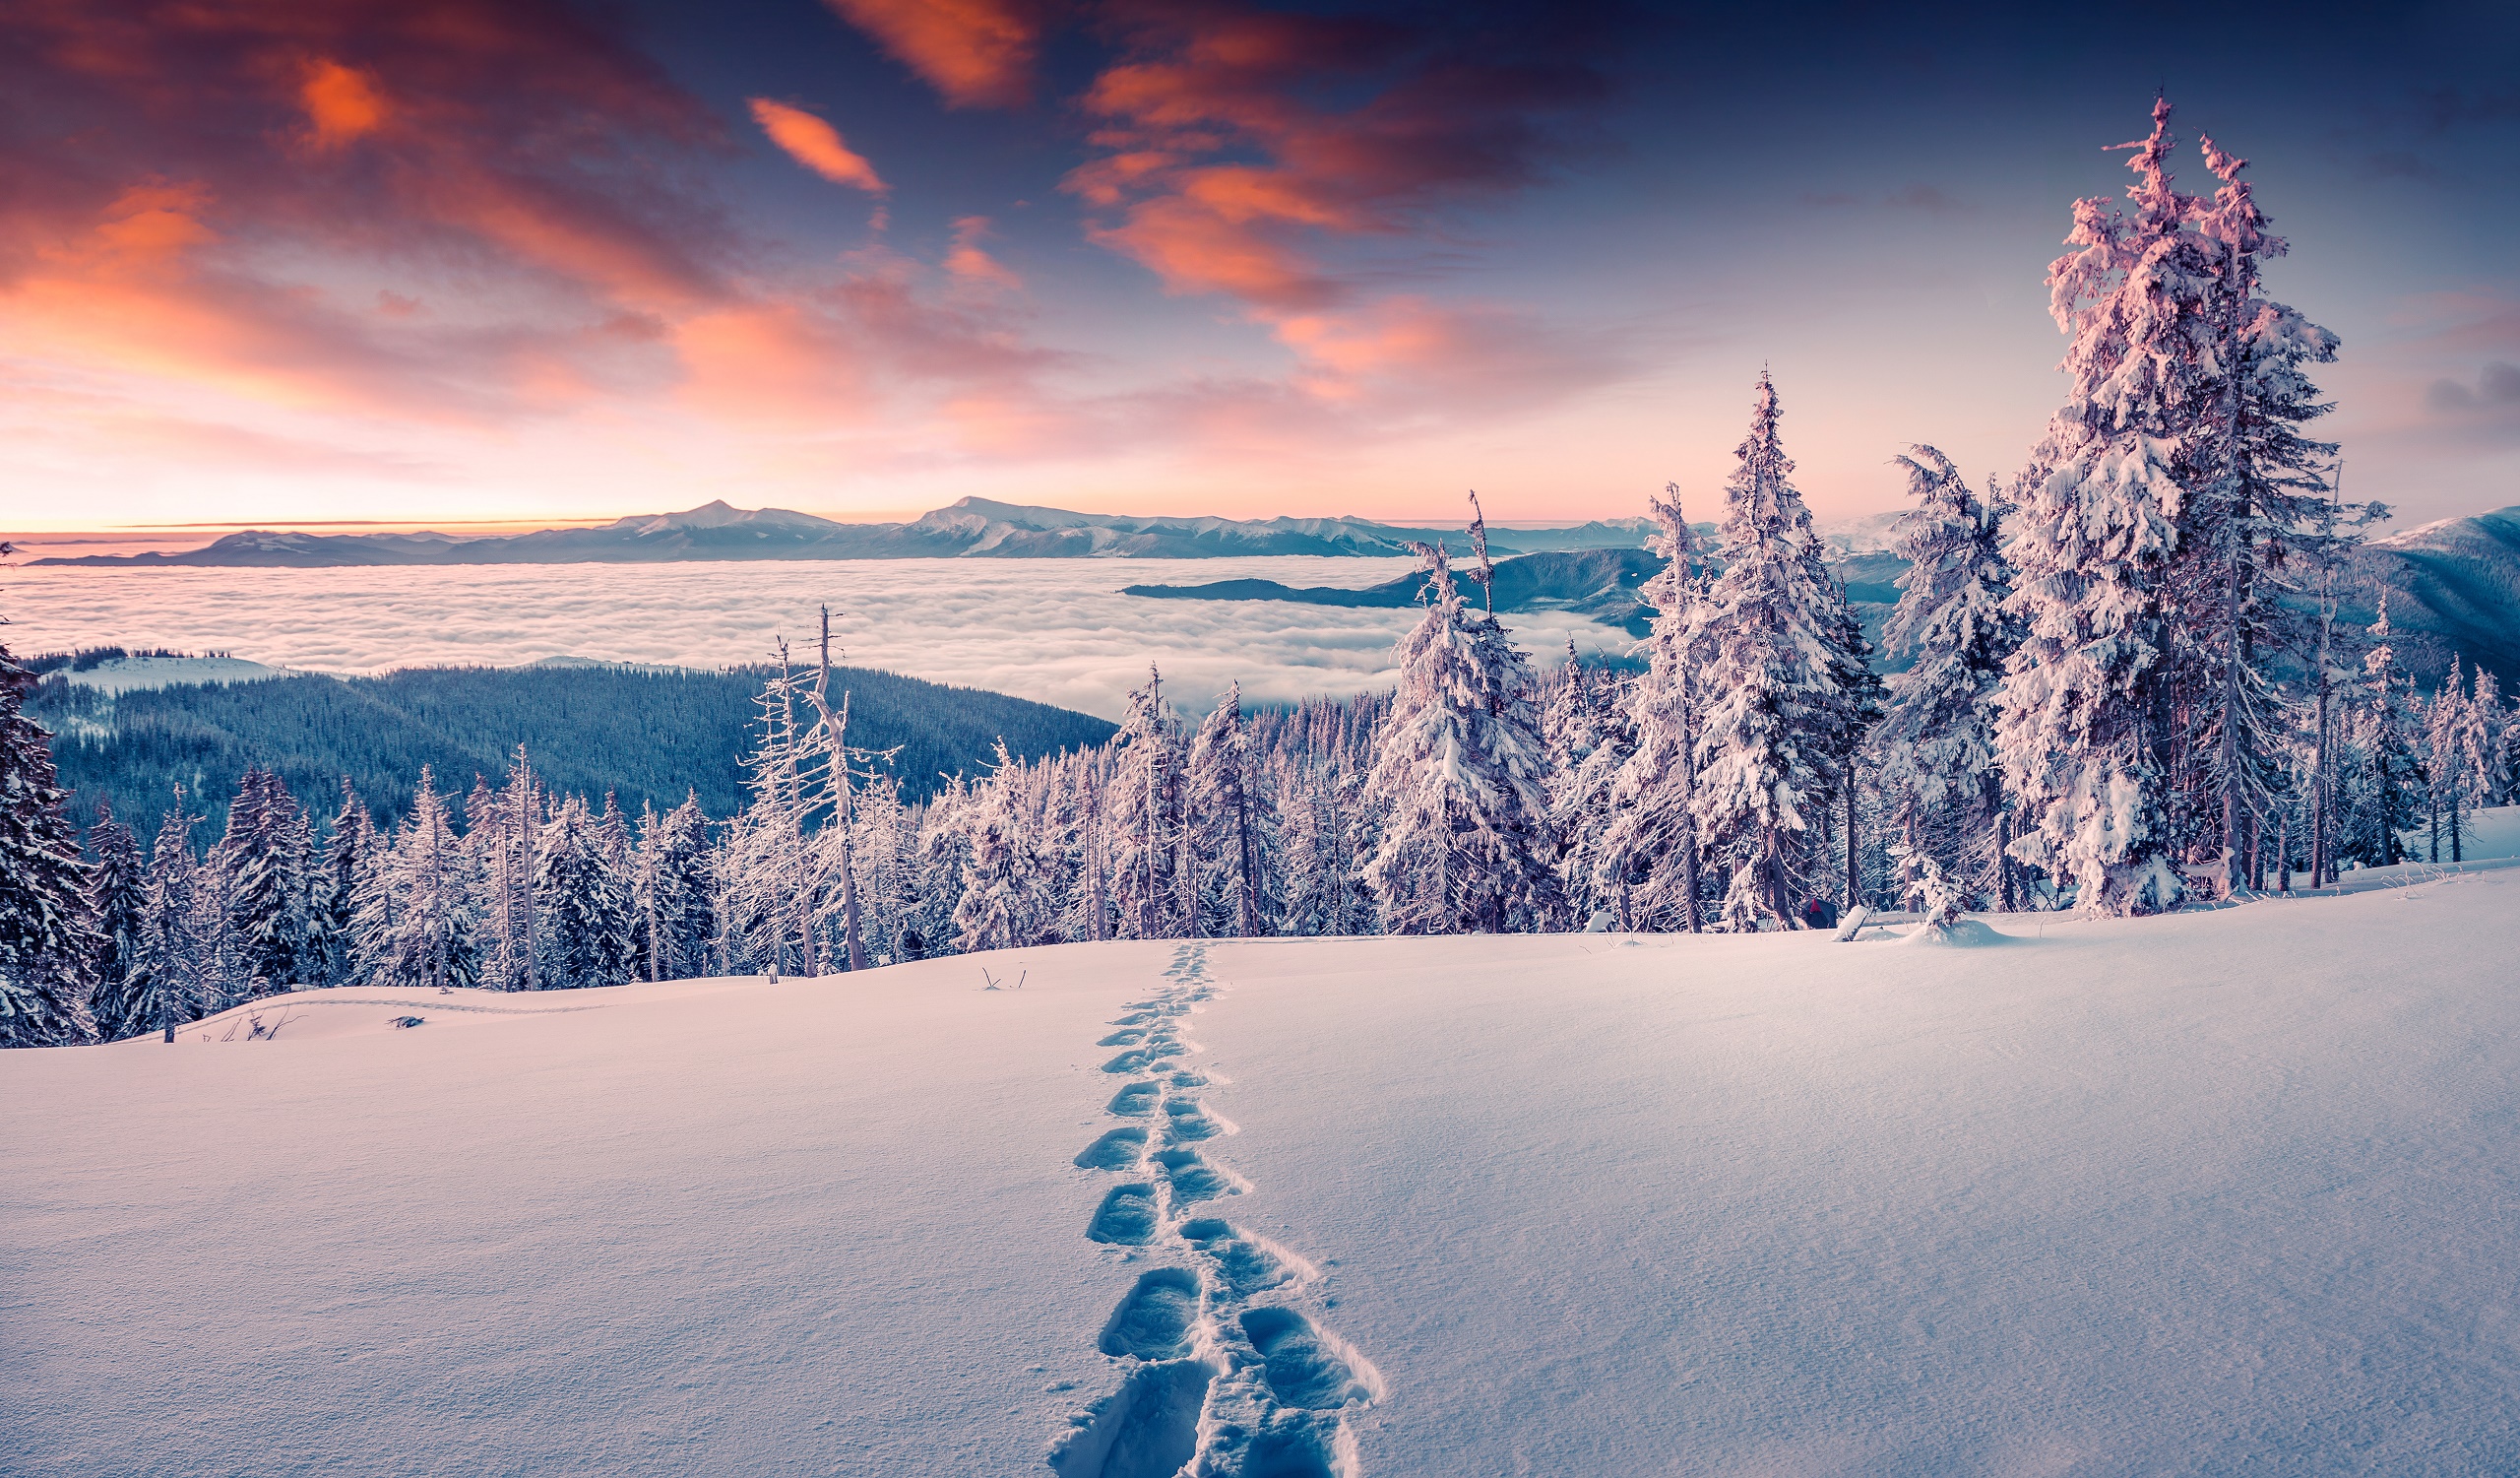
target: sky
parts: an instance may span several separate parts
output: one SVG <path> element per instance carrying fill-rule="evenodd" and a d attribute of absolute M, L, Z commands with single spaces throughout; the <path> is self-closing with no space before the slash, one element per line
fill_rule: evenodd
<path fill-rule="evenodd" d="M 2290 250 L 2270 289 L 2344 341 L 2320 375 L 2352 496 L 2389 501 L 2403 524 L 2520 502 L 2520 9 L 2488 3 L 2385 7 L 1743 7 L 1160 3 L 1115 0 L 0 0 L 0 528 L 564 521 L 727 502 L 854 517 L 901 516 L 969 495 L 1101 512 L 1454 518 L 1473 487 L 1500 521 L 1633 515 L 1668 481 L 1712 512 L 1762 367 L 1775 373 L 1801 487 L 1824 520 L 1896 506 L 1895 452 L 1929 441 L 1977 478 L 2018 468 L 2062 393 L 2045 279 L 2078 197 L 2118 194 L 2157 89 L 2175 104 L 2185 186 L 2205 186 L 2197 131 L 2240 156 Z"/>

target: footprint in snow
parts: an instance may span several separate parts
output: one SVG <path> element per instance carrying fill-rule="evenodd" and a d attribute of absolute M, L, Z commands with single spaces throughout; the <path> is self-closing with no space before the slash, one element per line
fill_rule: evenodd
<path fill-rule="evenodd" d="M 1181 1206 L 1240 1193 L 1246 1188 L 1238 1179 L 1209 1163 L 1194 1149 L 1172 1148 L 1157 1152 L 1153 1159 L 1165 1177 L 1174 1205 Z"/>
<path fill-rule="evenodd" d="M 1115 1187 L 1106 1193 L 1094 1214 L 1086 1234 L 1089 1240 L 1100 1243 L 1124 1246 L 1143 1246 L 1153 1238 L 1160 1218 L 1157 1188 L 1152 1185 L 1140 1183 Z"/>
<path fill-rule="evenodd" d="M 1205 1299 L 1200 1280 L 1194 1270 L 1168 1266 L 1144 1273 L 1114 1311 L 1097 1342 L 1103 1354 L 1153 1361 L 1177 1359 L 1190 1354 Z"/>
<path fill-rule="evenodd" d="M 1130 1084 L 1122 1088 L 1107 1105 L 1107 1112 L 1116 1115 L 1133 1117 L 1151 1114 L 1157 1105 L 1162 1089 L 1160 1084 L 1150 1080 Z"/>
<path fill-rule="evenodd" d="M 1131 1125 L 1114 1128 L 1103 1133 L 1074 1158 L 1074 1164 L 1081 1168 L 1103 1170 L 1123 1170 L 1136 1168 L 1144 1158 L 1149 1136 L 1146 1127 Z"/>

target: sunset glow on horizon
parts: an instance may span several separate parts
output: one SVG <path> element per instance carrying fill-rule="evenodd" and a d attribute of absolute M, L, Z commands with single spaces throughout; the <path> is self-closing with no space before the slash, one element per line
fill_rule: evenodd
<path fill-rule="evenodd" d="M 2106 29 L 1994 9 L 1921 23 L 1848 7 L 1701 21 L 1664 8 L 1086 3 L 1046 0 L 760 0 L 730 8 L 523 0 L 231 4 L 6 0 L 0 254 L 0 530 L 131 530 L 142 525 L 536 526 L 727 503 L 891 519 L 969 495 L 1096 512 L 1454 520 L 1474 485 L 1500 522 L 1631 515 L 1669 480 L 1711 510 L 1763 365 L 1775 373 L 1802 484 L 1823 519 L 1894 506 L 1893 453 L 1933 441 L 1975 479 L 2019 468 L 2063 388 L 2043 279 L 2078 197 L 2117 194 L 2157 85 L 2174 103 L 2188 184 L 2200 129 L 2240 154 L 2291 250 L 2272 286 L 2346 346 L 2320 375 L 2355 495 L 2393 503 L 2401 525 L 2520 500 L 2520 274 L 2511 251 L 2520 123 L 2507 73 L 2520 21 L 2487 6 L 2227 14 Z"/>

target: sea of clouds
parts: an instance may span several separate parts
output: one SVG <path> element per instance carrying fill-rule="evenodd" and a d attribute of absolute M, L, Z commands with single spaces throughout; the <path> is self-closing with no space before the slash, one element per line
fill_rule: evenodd
<path fill-rule="evenodd" d="M 1202 560 L 945 560 L 555 565 L 292 570 L 32 568 L 10 569 L 0 593 L 1 637 L 19 654 L 107 645 L 225 652 L 268 665 L 346 674 L 434 665 L 514 666 L 555 656 L 708 668 L 771 660 L 779 636 L 809 662 L 821 605 L 828 604 L 847 663 L 1001 691 L 1114 718 L 1155 662 L 1176 703 L 1197 710 L 1235 678 L 1251 702 L 1347 695 L 1392 682 L 1392 645 L 1419 616 L 1416 610 L 1349 610 L 1285 603 L 1157 600 L 1119 595 L 1121 586 L 1264 578 L 1294 586 L 1368 586 L 1408 570 L 1408 560 L 1284 556 Z M 1574 615 L 1537 611 L 1505 617 L 1517 640 L 1544 661 L 1562 656 L 1570 636 L 1586 654 L 1626 649 L 1626 634 Z"/>

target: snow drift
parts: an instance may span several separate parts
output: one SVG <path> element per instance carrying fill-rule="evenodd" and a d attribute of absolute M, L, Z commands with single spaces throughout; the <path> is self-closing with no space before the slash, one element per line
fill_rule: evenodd
<path fill-rule="evenodd" d="M 0 1107 L 17 1133 L 0 1204 L 8 1247 L 0 1464 L 13 1473 L 1357 1473 L 2497 1471 L 2520 1465 L 2511 1266 L 2520 1264 L 2520 1010 L 2508 970 L 2520 935 L 2520 868 L 2393 889 L 2131 922 L 2009 916 L 1996 950 L 1879 949 L 1797 935 L 1401 938 L 1057 946 L 814 981 L 708 981 L 526 996 L 346 990 L 290 996 L 188 1028 L 185 1040 L 0 1055 Z"/>

